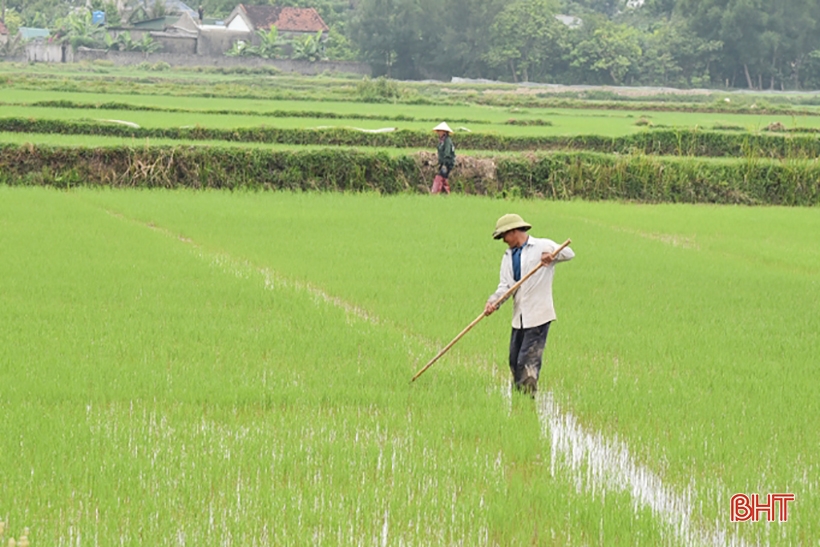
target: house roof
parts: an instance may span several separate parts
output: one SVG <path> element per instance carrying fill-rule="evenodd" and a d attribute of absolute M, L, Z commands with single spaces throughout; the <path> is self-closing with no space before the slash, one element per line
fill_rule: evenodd
<path fill-rule="evenodd" d="M 171 28 L 179 29 L 190 32 L 198 33 L 199 26 L 197 22 L 187 13 L 183 13 L 171 26 Z"/>
<path fill-rule="evenodd" d="M 4 24 L 3 21 L 0 21 L 0 34 L 8 34 L 8 30 Z"/>
<path fill-rule="evenodd" d="M 272 26 L 276 27 L 278 31 L 291 32 L 306 32 L 329 31 L 328 27 L 314 8 L 301 8 L 263 5 L 251 6 L 240 4 L 238 8 L 255 29 L 268 29 Z"/>
<path fill-rule="evenodd" d="M 139 21 L 131 24 L 133 28 L 142 30 L 161 31 L 165 30 L 166 28 L 175 24 L 180 19 L 180 15 L 168 15 L 162 17 Z"/>
<path fill-rule="evenodd" d="M 582 19 L 578 17 L 569 15 L 558 14 L 554 16 L 555 18 L 566 26 L 573 29 L 581 27 L 583 23 Z"/>
<path fill-rule="evenodd" d="M 22 39 L 25 40 L 40 38 L 46 38 L 50 36 L 50 31 L 46 29 L 23 27 L 19 27 L 19 33 Z"/>

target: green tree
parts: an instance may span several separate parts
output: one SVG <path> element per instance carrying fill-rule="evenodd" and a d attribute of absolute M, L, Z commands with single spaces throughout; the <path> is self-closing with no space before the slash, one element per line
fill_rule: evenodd
<path fill-rule="evenodd" d="M 820 7 L 815 0 L 779 0 L 775 3 L 764 0 L 680 0 L 678 6 L 681 13 L 688 18 L 692 27 L 701 38 L 720 41 L 724 44 L 723 54 L 716 66 L 716 77 L 733 85 L 742 81 L 749 89 L 784 87 L 787 80 L 795 87 L 800 87 L 800 71 L 806 64 L 811 65 L 809 55 L 818 45 L 816 28 L 820 17 Z"/>
<path fill-rule="evenodd" d="M 422 74 L 421 67 L 430 62 L 435 55 L 436 43 L 436 29 L 440 28 L 438 22 L 442 21 L 440 5 L 430 0 L 362 0 L 357 9 L 357 14 L 351 23 L 351 39 L 361 52 L 363 59 L 371 64 L 374 74 L 403 79 L 419 78 Z"/>
<path fill-rule="evenodd" d="M 645 0 L 642 6 L 638 9 L 650 17 L 657 19 L 670 19 L 675 11 L 677 0 Z"/>
<path fill-rule="evenodd" d="M 58 21 L 58 29 L 56 33 L 57 41 L 63 44 L 70 44 L 75 52 L 78 47 L 101 48 L 106 47 L 105 37 L 106 33 L 103 27 L 92 23 L 92 16 L 91 12 L 87 10 L 75 12 Z"/>
<path fill-rule="evenodd" d="M 532 74 L 537 79 L 543 76 L 550 61 L 560 59 L 562 55 L 562 33 L 566 27 L 556 20 L 554 16 L 559 5 L 553 0 L 518 0 L 509 4 L 500 12 L 491 26 L 489 35 L 490 47 L 484 58 L 491 67 L 507 67 L 513 81 L 530 81 L 532 69 L 541 69 L 540 73 Z"/>
<path fill-rule="evenodd" d="M 86 6 L 85 0 L 7 0 L 7 9 L 14 9 L 21 17 L 23 21 L 23 26 L 42 28 L 53 28 L 58 25 L 58 21 L 68 15 L 73 8 L 82 7 Z"/>
<path fill-rule="evenodd" d="M 351 61 L 357 59 L 357 52 L 353 49 L 352 45 L 343 33 L 338 30 L 337 26 L 331 26 L 325 44 L 325 53 L 328 59 L 332 60 L 347 61 Z"/>
<path fill-rule="evenodd" d="M 641 83 L 652 85 L 689 87 L 707 85 L 710 81 L 710 66 L 720 58 L 723 43 L 716 41 L 707 41 L 695 35 L 682 18 L 677 17 L 656 26 L 654 30 L 644 33 L 642 37 L 642 62 L 638 65 Z"/>
<path fill-rule="evenodd" d="M 603 14 L 608 18 L 613 18 L 623 10 L 626 6 L 628 0 L 571 0 L 565 2 L 565 11 L 570 14 L 581 16 L 593 13 Z"/>
<path fill-rule="evenodd" d="M 21 26 L 25 26 L 22 16 L 14 9 L 11 9 L 6 11 L 5 25 L 9 33 L 9 37 L 11 38 L 15 36 Z"/>
<path fill-rule="evenodd" d="M 506 0 L 450 0 L 442 5 L 443 13 L 427 21 L 431 31 L 435 33 L 435 44 L 430 57 L 424 59 L 426 66 L 439 77 L 446 78 L 453 76 L 482 77 L 495 77 L 500 72 L 486 63 L 486 56 L 490 47 L 489 35 L 491 26 L 506 4 Z"/>
<path fill-rule="evenodd" d="M 641 58 L 640 36 L 639 31 L 629 26 L 616 24 L 609 21 L 604 21 L 591 31 L 582 36 L 570 53 L 570 66 L 580 69 L 590 77 L 595 78 L 595 83 L 611 83 L 617 85 L 621 85 L 630 71 L 636 70 Z"/>

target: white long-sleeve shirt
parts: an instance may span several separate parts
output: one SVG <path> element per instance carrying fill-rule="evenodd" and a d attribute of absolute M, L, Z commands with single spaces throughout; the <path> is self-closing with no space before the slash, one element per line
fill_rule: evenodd
<path fill-rule="evenodd" d="M 518 329 L 535 327 L 556 319 L 552 294 L 552 284 L 556 262 L 571 260 L 575 255 L 571 248 L 565 247 L 551 264 L 540 268 L 534 275 L 521 285 L 513 296 L 514 302 L 512 326 Z M 561 245 L 549 239 L 536 238 L 529 236 L 521 251 L 521 278 L 538 265 L 543 252 L 552 253 Z M 497 290 L 489 297 L 488 302 L 493 303 L 515 284 L 512 262 L 512 249 L 507 249 L 501 261 L 500 280 Z"/>

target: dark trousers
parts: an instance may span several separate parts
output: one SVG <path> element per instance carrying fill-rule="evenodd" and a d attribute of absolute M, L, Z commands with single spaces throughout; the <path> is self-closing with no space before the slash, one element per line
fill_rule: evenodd
<path fill-rule="evenodd" d="M 542 325 L 530 328 L 518 329 L 513 328 L 510 343 L 509 363 L 513 378 L 514 387 L 520 390 L 525 387 L 527 391 L 534 391 L 541 370 L 543 353 L 546 343 L 548 333 L 551 321 Z"/>

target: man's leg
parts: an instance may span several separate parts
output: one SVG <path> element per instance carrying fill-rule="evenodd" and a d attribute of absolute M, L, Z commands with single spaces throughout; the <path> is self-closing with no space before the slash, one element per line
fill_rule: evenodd
<path fill-rule="evenodd" d="M 520 389 L 520 385 L 521 379 L 518 364 L 519 359 L 518 358 L 524 338 L 525 329 L 519 329 L 513 328 L 511 334 L 509 356 L 509 364 L 512 377 L 512 384 L 516 389 Z"/>
<path fill-rule="evenodd" d="M 437 174 L 434 179 L 433 184 L 431 191 L 432 194 L 437 194 L 441 192 L 445 180 L 442 176 Z"/>
<path fill-rule="evenodd" d="M 442 184 L 441 188 L 446 194 L 450 194 L 450 188 L 448 180 L 451 169 L 448 165 L 441 165 L 438 175 L 442 178 Z"/>
<path fill-rule="evenodd" d="M 537 383 L 540 376 L 543 354 L 551 322 L 542 325 L 526 329 L 520 329 L 520 341 L 516 358 L 514 376 L 517 388 L 533 395 L 537 390 Z M 511 345 L 511 368 L 512 366 L 512 343 Z"/>

